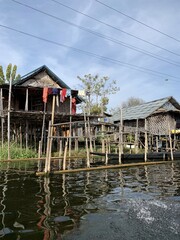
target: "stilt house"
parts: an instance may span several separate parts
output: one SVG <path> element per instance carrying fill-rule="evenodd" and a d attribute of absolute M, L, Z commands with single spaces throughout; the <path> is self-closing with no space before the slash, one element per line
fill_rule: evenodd
<path fill-rule="evenodd" d="M 124 131 L 125 131 L 129 128 L 137 128 L 137 127 L 141 130 L 145 130 L 145 119 L 147 124 L 146 128 L 150 134 L 159 135 L 167 135 L 169 134 L 169 130 L 180 129 L 180 106 L 178 102 L 172 97 L 167 97 L 165 98 L 164 98 L 149 102 L 141 104 L 136 106 L 125 108 L 122 109 L 122 116 Z M 119 123 L 121 118 L 120 113 L 115 115 L 114 114 L 113 119 L 114 123 Z"/>
<path fill-rule="evenodd" d="M 29 73 L 24 76 L 17 82 L 12 85 L 11 99 L 10 120 L 11 136 L 11 140 L 15 141 L 27 146 L 32 143 L 38 148 L 38 142 L 41 138 L 42 126 L 44 123 L 45 135 L 48 128 L 48 123 L 51 118 L 52 108 L 52 100 L 55 93 L 56 97 L 55 112 L 54 118 L 54 122 L 65 122 L 69 121 L 70 115 L 72 121 L 79 120 L 83 120 L 83 115 L 77 114 L 75 112 L 75 105 L 82 102 L 82 98 L 78 96 L 78 91 L 72 89 L 55 74 L 45 65 Z M 8 105 L 9 84 L 0 85 L 0 105 L 1 127 L 1 134 L 0 138 L 5 140 L 7 136 L 7 127 Z M 66 96 L 61 99 L 61 92 L 64 88 L 66 92 Z M 48 90 L 45 93 L 44 89 Z M 42 95 L 46 94 L 46 96 Z"/>

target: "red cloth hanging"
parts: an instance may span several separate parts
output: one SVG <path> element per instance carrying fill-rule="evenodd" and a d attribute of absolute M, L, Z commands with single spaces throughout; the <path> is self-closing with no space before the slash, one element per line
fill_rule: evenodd
<path fill-rule="evenodd" d="M 71 108 L 71 112 L 74 116 L 76 113 L 76 98 L 72 98 L 71 103 L 72 103 Z"/>
<path fill-rule="evenodd" d="M 66 95 L 66 91 L 67 91 L 64 87 L 61 91 L 60 89 L 60 102 L 64 103 L 63 102 L 65 101 Z"/>
<path fill-rule="evenodd" d="M 42 96 L 43 98 L 43 102 L 46 103 L 47 103 L 48 93 L 48 87 L 44 87 L 43 90 L 43 96 Z"/>

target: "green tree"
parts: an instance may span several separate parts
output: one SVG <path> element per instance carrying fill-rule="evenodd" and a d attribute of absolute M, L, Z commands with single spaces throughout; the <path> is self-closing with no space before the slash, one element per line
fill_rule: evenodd
<path fill-rule="evenodd" d="M 4 83 L 5 83 L 5 77 L 3 72 L 3 68 L 4 67 L 0 66 L 0 85 Z"/>
<path fill-rule="evenodd" d="M 3 68 L 4 67 L 0 66 L 0 84 L 3 84 L 10 81 L 11 78 L 13 83 L 14 82 L 20 79 L 21 76 L 18 74 L 16 74 L 17 70 L 17 66 L 16 65 L 12 66 L 11 62 L 10 65 L 9 63 L 6 69 L 6 73 L 5 75 L 3 69 Z M 6 74 L 6 78 L 5 77 Z"/>
<path fill-rule="evenodd" d="M 116 85 L 116 81 L 115 80 L 111 81 L 108 76 L 100 77 L 98 74 L 93 76 L 94 75 L 89 74 L 88 75 L 84 75 L 84 77 L 77 77 L 81 82 L 82 83 L 81 86 L 87 93 L 86 102 L 86 111 L 90 114 L 98 114 L 102 113 L 107 110 L 107 106 L 109 101 L 109 95 L 114 94 L 118 91 L 119 91 L 119 89 Z"/>

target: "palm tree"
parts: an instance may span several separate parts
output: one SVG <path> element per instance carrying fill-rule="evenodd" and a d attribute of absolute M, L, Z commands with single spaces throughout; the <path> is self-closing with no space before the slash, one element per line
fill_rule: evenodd
<path fill-rule="evenodd" d="M 10 65 L 9 63 L 6 69 L 6 79 L 5 77 L 4 70 L 3 72 L 3 68 L 4 67 L 0 66 L 0 84 L 3 84 L 7 82 L 9 83 L 11 78 L 12 82 L 14 82 L 20 79 L 21 76 L 18 74 L 16 75 L 17 70 L 17 66 L 16 65 L 12 66 L 11 62 Z"/>

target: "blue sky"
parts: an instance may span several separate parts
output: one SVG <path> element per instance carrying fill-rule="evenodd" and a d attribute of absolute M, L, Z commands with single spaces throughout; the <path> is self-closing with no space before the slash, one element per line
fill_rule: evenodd
<path fill-rule="evenodd" d="M 176 40 L 159 33 L 105 6 L 94 0 L 56 0 L 56 1 L 99 20 L 99 22 L 91 19 L 68 8 L 62 6 L 51 0 L 16 0 L 61 19 L 90 30 L 109 37 L 112 41 L 97 36 L 66 23 L 38 12 L 16 3 L 11 0 L 0 0 L 0 25 L 11 27 L 30 34 L 62 44 L 89 52 L 125 63 L 138 66 L 142 70 L 146 68 L 163 74 L 150 74 L 146 71 L 138 71 L 113 62 L 101 60 L 92 56 L 72 51 L 72 49 L 52 44 L 0 27 L 0 64 L 5 68 L 10 62 L 18 66 L 18 73 L 23 75 L 45 64 L 65 82 L 72 88 L 77 89 L 80 83 L 76 76 L 82 76 L 86 74 L 98 74 L 101 76 L 109 76 L 111 80 L 116 80 L 120 90 L 116 95 L 110 96 L 109 109 L 120 106 L 121 102 L 127 100 L 130 96 L 142 98 L 145 102 L 169 96 L 173 96 L 178 101 L 180 101 L 179 91 L 180 79 L 180 31 L 179 29 L 180 17 L 179 11 L 180 7 L 180 0 L 163 0 L 159 1 L 155 0 L 98 0 L 128 15 L 154 28 L 175 38 Z M 174 64 L 165 62 L 128 48 L 114 42 L 120 41 L 150 53 L 154 56 L 163 59 Z M 122 32 L 124 31 L 136 37 L 132 37 Z M 138 37 L 146 41 L 138 40 Z"/>

